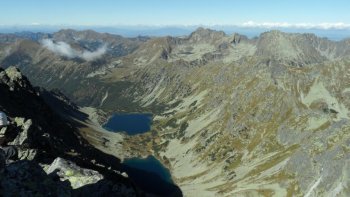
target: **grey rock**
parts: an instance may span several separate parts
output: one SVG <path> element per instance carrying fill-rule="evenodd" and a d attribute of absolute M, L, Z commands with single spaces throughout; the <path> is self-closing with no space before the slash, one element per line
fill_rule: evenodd
<path fill-rule="evenodd" d="M 36 149 L 31 149 L 20 148 L 16 149 L 18 150 L 18 159 L 21 160 L 34 160 L 37 154 L 38 154 L 38 150 Z"/>
<path fill-rule="evenodd" d="M 85 169 L 78 166 L 74 163 L 70 161 L 60 158 L 56 158 L 46 171 L 48 175 L 49 174 L 54 173 L 58 175 L 59 176 L 61 181 L 66 181 L 67 179 L 70 183 L 72 188 L 74 189 L 90 184 L 96 183 L 104 178 L 101 174 L 96 171 L 88 169 Z"/>
<path fill-rule="evenodd" d="M 21 131 L 17 137 L 11 142 L 10 142 L 7 144 L 14 145 L 22 145 L 28 142 L 29 141 L 28 136 L 28 132 L 31 127 L 32 123 L 32 120 L 30 119 L 26 120 L 26 122 L 24 118 L 17 118 L 16 116 L 15 121 L 16 125 L 17 123 L 17 127 L 21 127 Z"/>

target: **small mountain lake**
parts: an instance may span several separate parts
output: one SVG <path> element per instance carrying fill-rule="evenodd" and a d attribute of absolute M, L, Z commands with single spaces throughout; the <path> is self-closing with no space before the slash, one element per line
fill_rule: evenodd
<path fill-rule="evenodd" d="M 152 119 L 152 114 L 142 113 L 137 113 L 123 114 L 117 113 L 110 117 L 109 120 L 103 126 L 106 130 L 116 132 L 125 132 L 129 135 L 134 135 L 143 133 L 148 131 L 151 129 Z"/>
<path fill-rule="evenodd" d="M 162 196 L 182 196 L 182 193 L 178 186 L 177 186 L 172 182 L 170 171 L 166 168 L 153 156 L 149 156 L 146 158 L 136 158 L 126 159 L 123 163 L 122 170 L 126 172 L 130 178 L 139 187 L 145 191 Z"/>
<path fill-rule="evenodd" d="M 162 165 L 162 163 L 153 156 L 149 156 L 146 158 L 132 158 L 124 160 L 122 164 L 121 170 L 126 172 L 131 180 L 140 188 L 145 191 L 152 194 L 156 194 L 158 196 L 182 196 L 182 193 L 179 187 L 175 185 L 171 177 L 170 171 Z M 151 130 L 152 118 L 153 118 L 152 114 L 142 113 L 130 113 L 126 114 L 118 113 L 114 113 L 109 119 L 103 126 L 103 128 L 109 131 L 116 132 L 125 132 L 129 135 L 134 135 L 143 133 L 147 132 Z"/>

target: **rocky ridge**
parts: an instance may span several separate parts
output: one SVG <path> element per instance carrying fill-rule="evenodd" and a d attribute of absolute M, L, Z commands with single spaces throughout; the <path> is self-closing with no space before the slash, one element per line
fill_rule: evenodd
<path fill-rule="evenodd" d="M 52 111 L 25 77 L 15 67 L 11 67 L 5 70 L 0 69 L 0 110 L 6 112 L 11 119 L 12 124 L 6 127 L 1 128 L 0 135 L 2 141 L 2 145 L 13 146 L 18 149 L 18 153 L 17 157 L 7 162 L 6 166 L 1 166 L 0 181 L 0 192 L 1 196 L 89 196 L 138 196 L 140 193 L 131 182 L 119 174 L 116 168 L 117 166 L 107 162 L 119 162 L 116 158 L 107 155 L 94 149 L 77 134 L 73 127 L 66 124 Z M 91 155 L 87 154 L 84 149 L 93 154 Z M 94 163 L 90 162 L 94 159 Z"/>

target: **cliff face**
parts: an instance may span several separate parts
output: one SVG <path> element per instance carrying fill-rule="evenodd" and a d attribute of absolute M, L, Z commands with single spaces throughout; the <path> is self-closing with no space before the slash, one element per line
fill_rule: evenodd
<path fill-rule="evenodd" d="M 11 67 L 5 70 L 0 69 L 0 110 L 6 113 L 11 120 L 12 124 L 1 129 L 0 136 L 3 142 L 2 146 L 14 146 L 18 151 L 18 155 L 7 162 L 6 166 L 1 166 L 0 180 L 1 196 L 10 196 L 14 195 L 23 196 L 96 196 L 137 196 L 139 193 L 130 182 L 128 179 L 121 176 L 118 170 L 119 160 L 112 156 L 102 153 L 94 148 L 82 139 L 74 127 L 56 115 L 44 101 L 36 90 L 31 85 L 25 76 L 23 76 L 15 67 Z"/>

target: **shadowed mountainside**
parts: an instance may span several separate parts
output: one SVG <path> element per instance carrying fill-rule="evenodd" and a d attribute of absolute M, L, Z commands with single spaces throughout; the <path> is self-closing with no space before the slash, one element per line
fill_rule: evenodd
<path fill-rule="evenodd" d="M 3 144 L 12 145 L 18 148 L 18 158 L 5 166 L 5 170 L 0 175 L 1 188 L 2 195 L 17 194 L 26 196 L 36 193 L 41 195 L 58 196 L 142 196 L 146 195 L 146 193 L 137 188 L 129 179 L 122 176 L 120 171 L 121 167 L 120 160 L 114 156 L 106 154 L 93 147 L 85 140 L 81 136 L 77 130 L 81 125 L 67 117 L 74 116 L 87 117 L 81 112 L 79 112 L 74 104 L 69 102 L 65 96 L 59 93 L 49 92 L 43 89 L 37 90 L 32 87 L 27 78 L 20 73 L 16 68 L 12 67 L 5 70 L 0 69 L 0 110 L 5 112 L 9 116 L 13 122 L 10 126 L 1 128 L 1 137 L 4 141 Z M 46 102 L 50 103 L 56 109 L 61 108 L 60 115 L 65 115 L 67 119 L 63 119 L 52 110 Z M 173 196 L 181 196 L 180 190 Z M 161 192 L 160 196 L 166 195 Z M 159 184 L 163 182 L 159 179 Z"/>

